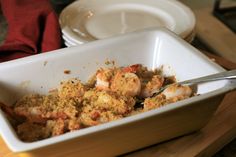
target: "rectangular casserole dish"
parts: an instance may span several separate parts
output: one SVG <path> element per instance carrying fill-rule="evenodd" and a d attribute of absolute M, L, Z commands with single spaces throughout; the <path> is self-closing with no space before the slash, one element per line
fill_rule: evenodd
<path fill-rule="evenodd" d="M 24 94 L 35 92 L 45 94 L 59 85 L 60 81 L 78 76 L 82 81 L 86 81 L 95 72 L 97 68 L 106 66 L 105 61 L 115 61 L 117 66 L 122 66 L 140 63 L 151 68 L 162 67 L 166 75 L 175 75 L 178 81 L 181 81 L 220 72 L 224 70 L 186 42 L 167 30 L 163 29 L 151 29 L 146 31 L 135 32 L 107 39 L 92 42 L 74 47 L 57 50 L 45 54 L 41 54 L 0 64 L 0 101 L 6 104 L 11 105 Z M 208 121 L 217 108 L 226 93 L 232 90 L 236 87 L 236 83 L 224 80 L 198 85 L 198 93 L 200 95 L 150 111 L 108 123 L 68 133 L 36 142 L 28 143 L 20 141 L 2 111 L 0 109 L 0 132 L 1 136 L 12 151 L 23 155 L 37 157 L 45 156 L 49 157 L 64 156 L 76 157 L 79 156 L 113 156 L 125 153 L 196 131 L 203 127 Z M 63 73 L 66 70 L 71 70 L 70 74 Z"/>

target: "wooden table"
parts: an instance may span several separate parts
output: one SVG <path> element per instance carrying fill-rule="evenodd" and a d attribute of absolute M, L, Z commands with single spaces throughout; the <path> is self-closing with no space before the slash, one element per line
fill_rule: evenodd
<path fill-rule="evenodd" d="M 152 157 L 156 156 L 167 157 L 178 156 L 182 157 L 200 156 L 206 157 L 211 156 L 236 137 L 236 125 L 235 121 L 236 117 L 236 91 L 235 91 L 226 95 L 226 96 L 217 111 L 214 115 L 210 121 L 204 128 L 199 131 L 195 133 L 172 140 L 159 144 L 155 145 L 122 155 L 122 156 L 127 157 Z M 227 69 L 236 69 L 236 64 L 226 60 L 220 57 L 207 53 L 209 57 L 214 59 L 217 63 L 221 65 Z M 2 139 L 0 139 L 0 157 L 17 157 L 18 155 L 10 151 Z"/>
<path fill-rule="evenodd" d="M 216 53 L 225 58 L 231 61 L 236 63 L 236 34 L 231 30 L 223 23 L 212 14 L 212 8 L 204 8 L 202 9 L 194 10 L 194 11 L 196 18 L 197 23 L 196 24 L 196 30 L 198 37 L 199 38 L 212 50 Z"/>

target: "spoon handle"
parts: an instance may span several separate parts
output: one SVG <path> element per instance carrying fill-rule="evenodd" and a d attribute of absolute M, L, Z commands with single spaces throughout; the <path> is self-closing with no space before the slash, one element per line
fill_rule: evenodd
<path fill-rule="evenodd" d="M 236 68 L 235 70 L 227 71 L 214 74 L 198 78 L 184 81 L 180 82 L 177 83 L 179 84 L 190 85 L 198 83 L 202 83 L 212 81 L 214 81 L 226 79 L 236 79 Z"/>

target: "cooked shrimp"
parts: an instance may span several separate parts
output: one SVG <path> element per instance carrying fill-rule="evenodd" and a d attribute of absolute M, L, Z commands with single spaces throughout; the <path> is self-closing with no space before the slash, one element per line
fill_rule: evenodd
<path fill-rule="evenodd" d="M 178 84 L 174 84 L 172 85 L 166 89 L 160 94 L 150 98 L 146 98 L 144 102 L 144 110 L 150 110 L 156 108 L 158 108 L 167 104 L 173 103 L 178 101 L 181 100 L 185 99 L 191 96 L 192 94 L 192 89 L 188 86 L 183 86 Z"/>
<path fill-rule="evenodd" d="M 55 120 L 48 120 L 46 126 L 47 130 L 49 131 L 52 136 L 57 136 L 62 134 L 66 132 L 66 121 L 62 119 L 57 119 Z"/>
<path fill-rule="evenodd" d="M 161 88 L 164 82 L 164 77 L 163 77 L 159 75 L 154 75 L 151 79 L 151 80 L 147 82 L 148 83 L 142 85 L 142 89 L 140 95 L 142 98 L 146 98 L 151 96 L 157 91 Z"/>
<path fill-rule="evenodd" d="M 111 90 L 115 92 L 119 93 L 123 95 L 130 96 L 135 96 L 139 95 L 139 94 L 141 90 L 141 82 L 137 75 L 133 73 L 128 72 L 124 72 L 120 71 L 115 75 L 113 80 L 112 81 L 111 86 Z"/>
<path fill-rule="evenodd" d="M 88 112 L 82 112 L 80 119 L 82 124 L 85 126 L 93 126 L 104 123 L 120 119 L 124 116 L 117 114 L 113 113 L 115 112 L 109 111 L 108 111 L 96 109 L 96 110 L 89 111 L 89 109 Z M 88 106 L 86 107 L 88 108 Z"/>
<path fill-rule="evenodd" d="M 135 96 L 139 94 L 141 89 L 141 84 L 140 80 L 136 74 L 132 72 L 135 72 L 139 66 L 140 65 L 133 65 L 133 66 L 122 68 L 124 69 L 100 69 L 96 74 L 96 85 L 95 85 L 97 89 L 102 90 L 108 91 L 110 90 L 114 92 L 117 92 L 124 95 L 131 96 Z"/>
<path fill-rule="evenodd" d="M 31 95 L 27 95 L 22 98 L 15 104 L 14 111 L 15 114 L 21 116 L 25 117 L 31 121 L 36 122 L 42 123 L 45 122 L 45 119 L 42 118 L 41 115 L 42 110 L 41 112 L 40 106 L 43 102 L 43 96 L 42 96 L 38 94 L 29 94 Z"/>
<path fill-rule="evenodd" d="M 69 119 L 68 122 L 68 130 L 72 131 L 76 130 L 81 129 L 81 123 L 80 119 L 76 118 L 72 118 L 74 119 Z"/>
<path fill-rule="evenodd" d="M 96 73 L 96 82 L 95 87 L 100 90 L 108 90 L 110 89 L 110 85 L 112 77 L 114 76 L 115 69 L 99 69 Z"/>
<path fill-rule="evenodd" d="M 161 93 L 164 94 L 166 97 L 166 99 L 179 98 L 187 98 L 191 96 L 192 94 L 192 90 L 189 86 L 185 86 L 177 84 L 174 84 L 170 86 Z"/>
<path fill-rule="evenodd" d="M 45 123 L 47 124 L 40 124 L 34 123 L 30 121 L 27 121 L 17 126 L 17 132 L 20 138 L 21 139 L 25 141 L 30 142 L 47 138 L 51 136 L 57 136 L 65 133 L 65 132 L 77 130 L 81 128 L 80 122 L 79 119 L 72 119 L 68 120 L 60 119 L 61 118 L 54 120 L 49 120 Z"/>
<path fill-rule="evenodd" d="M 64 119 L 76 117 L 78 113 L 77 106 L 78 106 L 77 102 L 73 99 L 59 99 L 59 97 L 52 95 L 45 96 L 37 95 L 27 95 L 17 102 L 14 109 L 14 112 L 18 115 L 26 117 L 29 121 L 33 122 L 44 123 L 48 119 L 57 119 L 59 118 Z"/>
<path fill-rule="evenodd" d="M 104 110 L 108 111 L 109 110 L 116 114 L 121 114 L 123 115 L 130 112 L 135 104 L 135 102 L 134 98 L 117 94 L 117 93 L 106 91 L 98 91 L 92 90 L 87 92 L 86 92 L 84 96 L 84 99 L 82 112 L 87 112 L 87 111 L 89 108 L 94 109 Z M 88 106 L 90 107 L 87 107 Z"/>
<path fill-rule="evenodd" d="M 123 68 L 122 71 L 131 73 L 135 73 L 139 78 L 141 82 L 141 91 L 139 96 L 143 98 L 149 97 L 152 96 L 155 91 L 156 91 L 163 85 L 164 81 L 164 77 L 159 74 L 161 73 L 156 70 L 150 71 L 145 67 L 140 64 L 136 64 L 134 65 L 133 65 Z"/>
<path fill-rule="evenodd" d="M 158 108 L 165 105 L 167 103 L 166 98 L 164 94 L 160 94 L 158 95 L 150 98 L 146 98 L 144 102 L 143 110 L 145 111 L 150 110 L 156 108 Z"/>
<path fill-rule="evenodd" d="M 85 93 L 84 98 L 82 110 L 80 117 L 81 123 L 86 126 L 92 126 L 107 122 L 114 120 L 119 119 L 126 115 L 127 115 L 132 111 L 135 104 L 135 100 L 131 97 L 120 95 L 116 93 L 110 91 L 106 91 L 90 90 Z"/>
<path fill-rule="evenodd" d="M 80 120 L 76 118 L 77 119 L 66 119 L 68 120 L 60 119 L 61 118 L 54 120 L 48 120 L 46 124 L 47 131 L 53 136 L 57 136 L 65 133 L 65 132 L 77 130 L 81 128 L 81 124 Z"/>

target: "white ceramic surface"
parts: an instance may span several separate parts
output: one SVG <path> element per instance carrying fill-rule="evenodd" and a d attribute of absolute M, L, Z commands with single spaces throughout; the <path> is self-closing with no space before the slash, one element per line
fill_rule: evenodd
<path fill-rule="evenodd" d="M 67 37 L 64 35 L 62 35 L 62 37 L 64 41 L 65 46 L 69 47 L 78 45 L 80 44 L 77 44 L 72 41 Z"/>
<path fill-rule="evenodd" d="M 63 34 L 62 37 L 64 41 L 64 43 L 66 47 L 70 47 L 82 44 L 83 43 L 77 43 L 73 41 L 74 40 L 69 37 Z M 189 43 L 190 43 L 194 40 L 196 33 L 194 30 L 192 33 L 191 33 L 185 38 L 183 39 L 186 41 Z"/>
<path fill-rule="evenodd" d="M 191 10 L 186 6 L 179 2 L 175 0 L 107 0 L 80 0 L 73 3 L 67 7 L 63 10 L 60 16 L 60 21 L 62 32 L 67 36 L 71 38 L 74 42 L 78 44 L 98 39 L 102 39 L 116 35 L 143 29 L 154 27 L 165 27 L 179 35 L 180 37 L 185 38 L 193 31 L 195 24 L 195 18 Z"/>
<path fill-rule="evenodd" d="M 58 86 L 60 81 L 74 77 L 79 77 L 83 81 L 87 80 L 96 70 L 99 67 L 106 66 L 105 61 L 110 60 L 115 62 L 117 66 L 122 66 L 139 63 L 152 68 L 163 66 L 166 75 L 174 73 L 179 81 L 216 73 L 224 70 L 186 42 L 165 29 L 159 29 L 157 30 L 148 30 L 134 33 L 130 33 L 112 38 L 94 41 L 87 44 L 36 55 L 3 63 L 0 64 L 0 101 L 9 104 L 13 104 L 18 98 L 27 93 L 36 92 L 44 94 Z M 27 152 L 33 150 L 44 149 L 49 148 L 51 153 L 64 152 L 68 152 L 75 155 L 86 154 L 89 156 L 96 152 L 98 156 L 108 156 L 117 155 L 123 153 L 166 140 L 197 130 L 204 126 L 216 109 L 221 100 L 219 96 L 235 88 L 236 84 L 228 81 L 219 81 L 211 83 L 203 84 L 198 86 L 198 96 L 140 114 L 104 124 L 76 131 L 55 137 L 31 143 L 27 143 L 20 141 L 4 116 L 0 110 L 0 134 L 11 150 L 15 152 Z M 64 74 L 64 70 L 71 70 L 71 75 Z M 57 146 L 65 144 L 62 148 Z"/>

